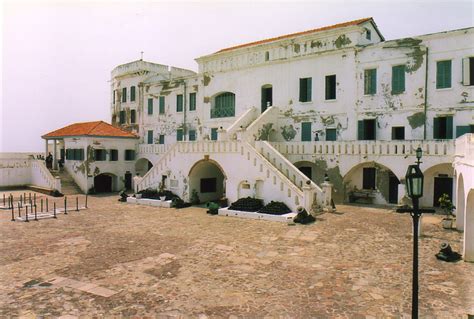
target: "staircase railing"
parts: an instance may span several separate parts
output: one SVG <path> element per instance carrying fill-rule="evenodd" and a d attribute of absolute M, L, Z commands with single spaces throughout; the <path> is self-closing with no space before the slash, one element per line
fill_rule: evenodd
<path fill-rule="evenodd" d="M 227 136 L 232 137 L 238 130 L 245 129 L 255 120 L 256 116 L 256 109 L 255 107 L 251 107 L 251 108 L 247 110 L 232 124 L 227 128 Z"/>
<path fill-rule="evenodd" d="M 268 108 L 254 121 L 248 126 L 244 133 L 245 139 L 253 144 L 253 141 L 257 140 L 259 136 L 259 130 L 263 128 L 265 124 L 272 123 L 276 123 L 277 118 L 278 114 L 278 108 L 274 106 Z"/>
<path fill-rule="evenodd" d="M 31 159 L 31 181 L 32 185 L 47 188 L 61 192 L 61 183 L 60 179 L 55 177 L 51 173 L 46 167 L 42 160 Z"/>

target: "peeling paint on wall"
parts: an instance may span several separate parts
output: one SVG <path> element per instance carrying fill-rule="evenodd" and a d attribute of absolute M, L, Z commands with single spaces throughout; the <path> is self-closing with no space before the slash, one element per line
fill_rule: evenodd
<path fill-rule="evenodd" d="M 299 52 L 300 54 L 300 44 L 295 43 L 297 44 L 293 44 L 293 48 L 294 52 L 298 54 Z"/>
<path fill-rule="evenodd" d="M 344 46 L 351 44 L 353 42 L 350 39 L 343 34 L 342 34 L 333 42 L 337 49 L 339 49 Z"/>
<path fill-rule="evenodd" d="M 311 41 L 311 48 L 321 48 L 323 46 L 322 42 L 318 40 L 319 41 Z"/>
<path fill-rule="evenodd" d="M 414 129 L 423 126 L 425 122 L 425 116 L 424 112 L 419 112 L 407 117 L 407 119 L 412 129 Z"/>
<path fill-rule="evenodd" d="M 203 76 L 203 84 L 204 86 L 208 86 L 211 81 L 211 77 L 206 73 L 204 73 Z"/>
<path fill-rule="evenodd" d="M 209 103 L 210 101 L 210 97 L 206 96 L 203 98 L 203 103 Z"/>
<path fill-rule="evenodd" d="M 281 127 L 282 133 L 281 131 L 282 136 L 285 140 L 286 141 L 290 141 L 294 139 L 296 135 L 296 131 L 293 126 L 291 124 L 288 126 L 285 125 Z"/>

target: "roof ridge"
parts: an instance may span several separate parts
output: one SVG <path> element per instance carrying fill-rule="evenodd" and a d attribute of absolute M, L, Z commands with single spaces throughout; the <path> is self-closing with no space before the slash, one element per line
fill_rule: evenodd
<path fill-rule="evenodd" d="M 353 25 L 357 25 L 368 21 L 373 20 L 373 17 L 369 17 L 365 18 L 357 19 L 354 20 L 338 23 L 331 25 L 297 32 L 269 38 L 250 42 L 246 43 L 225 48 L 213 53 L 214 54 L 225 52 L 244 47 L 271 42 L 286 38 L 298 36 L 315 32 L 324 31 L 336 28 L 344 27 Z"/>
<path fill-rule="evenodd" d="M 87 132 L 89 134 L 94 130 L 102 123 L 105 123 L 101 120 L 96 122 L 98 123 Z M 92 123 L 94 122 L 89 122 Z"/>

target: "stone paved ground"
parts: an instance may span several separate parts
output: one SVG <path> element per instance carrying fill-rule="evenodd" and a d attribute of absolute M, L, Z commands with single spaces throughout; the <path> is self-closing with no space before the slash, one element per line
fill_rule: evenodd
<path fill-rule="evenodd" d="M 10 222 L 10 213 L 0 211 L 0 317 L 36 316 L 72 318 L 77 317 L 167 317 L 232 318 L 239 317 L 392 318 L 409 317 L 411 306 L 411 218 L 388 210 L 350 206 L 338 206 L 340 214 L 326 214 L 319 216 L 317 223 L 307 226 L 206 215 L 203 208 L 189 208 L 180 210 L 137 206 L 117 202 L 117 196 L 88 198 L 90 209 L 58 218 L 27 223 Z M 441 242 L 449 240 L 454 250 L 459 251 L 461 234 L 441 229 L 438 217 L 426 216 L 424 222 L 424 236 L 420 242 L 420 318 L 463 318 L 468 313 L 474 313 L 474 264 L 460 262 L 452 264 L 438 261 L 434 256 Z"/>

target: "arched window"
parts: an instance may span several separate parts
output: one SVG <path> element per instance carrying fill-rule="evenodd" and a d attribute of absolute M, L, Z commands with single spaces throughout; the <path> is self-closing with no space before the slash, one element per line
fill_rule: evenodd
<path fill-rule="evenodd" d="M 225 92 L 215 96 L 213 106 L 211 109 L 210 118 L 216 118 L 231 117 L 235 116 L 235 94 L 229 92 Z"/>

